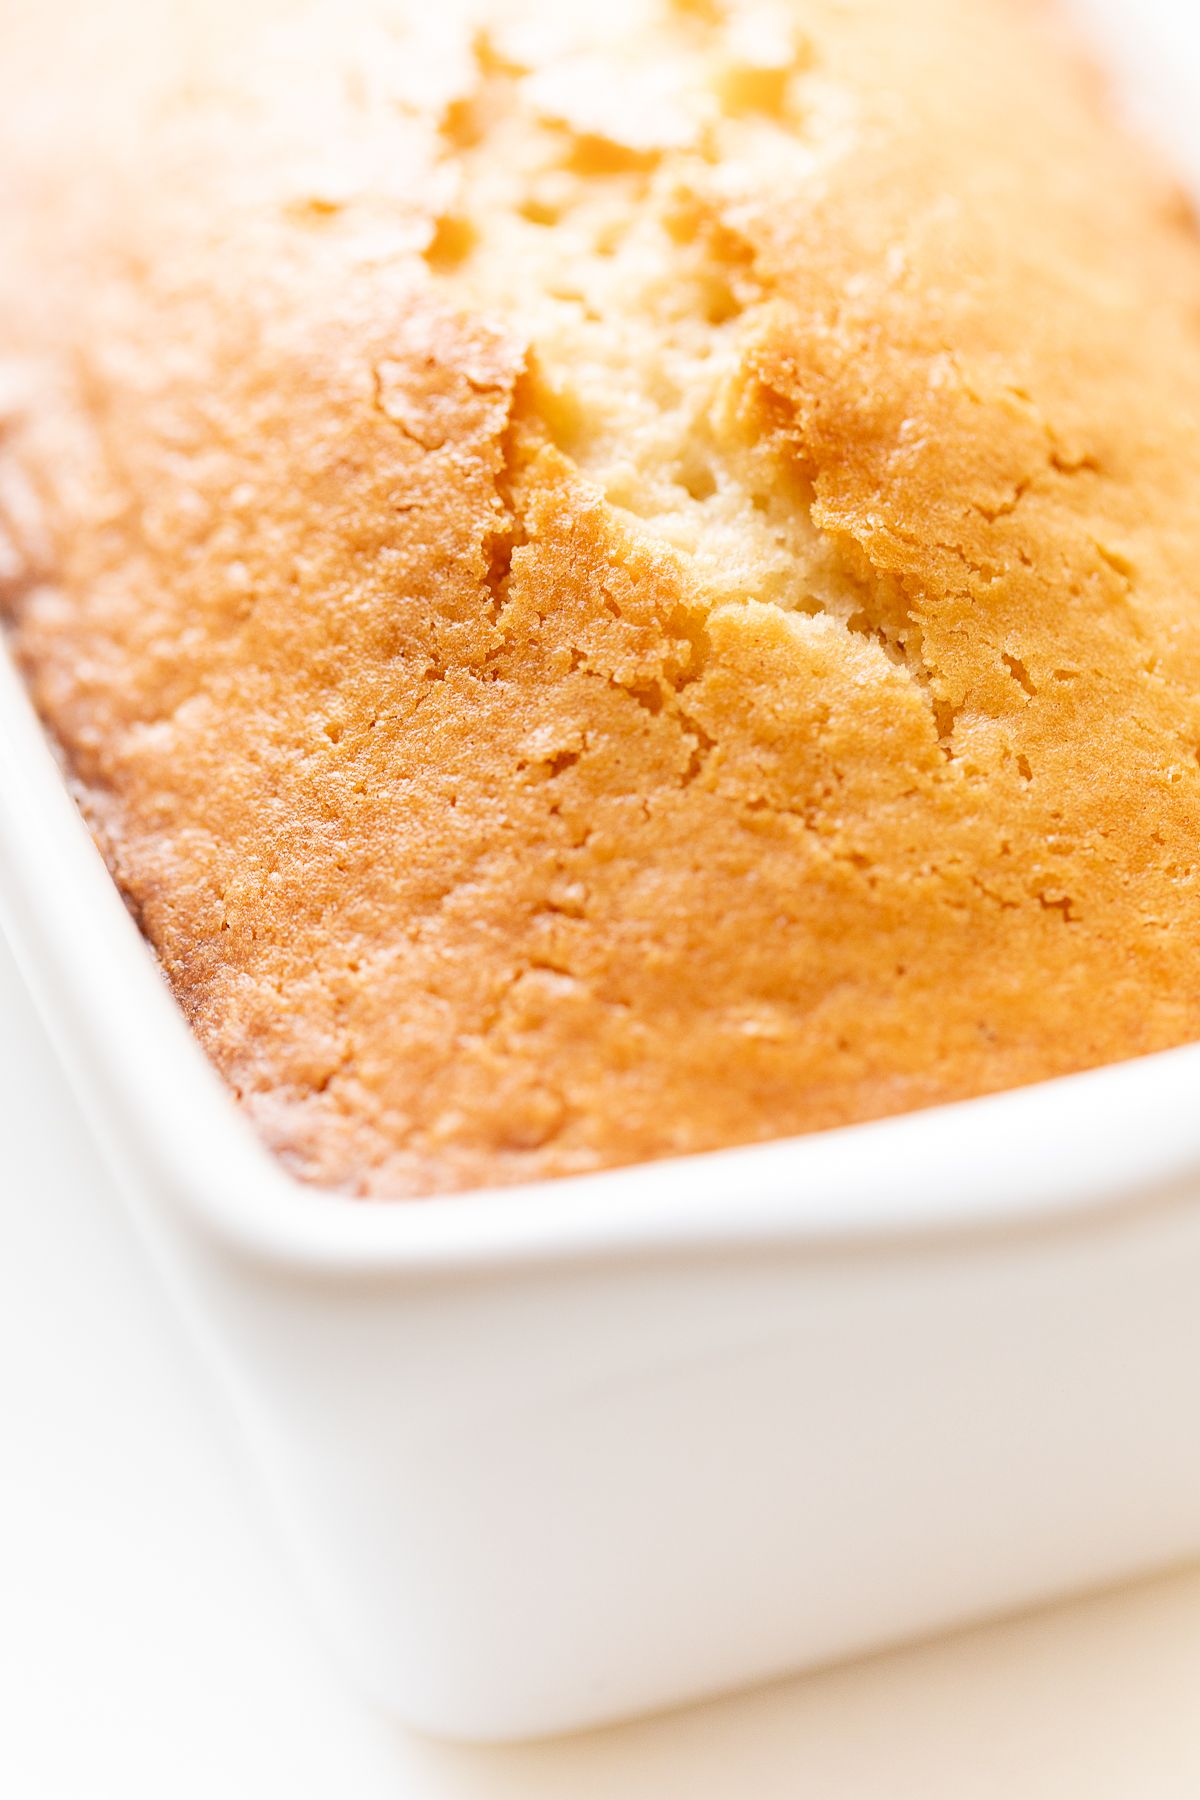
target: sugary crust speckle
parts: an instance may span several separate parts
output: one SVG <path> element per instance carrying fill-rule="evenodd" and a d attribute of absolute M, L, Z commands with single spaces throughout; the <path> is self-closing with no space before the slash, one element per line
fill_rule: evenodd
<path fill-rule="evenodd" d="M 1200 1037 L 1200 250 L 1179 197 L 1127 140 L 1035 9 L 1007 0 L 801 0 L 733 30 L 718 8 L 626 4 L 712 83 L 653 114 L 612 101 L 542 52 L 424 19 L 407 38 L 380 6 L 261 21 L 216 9 L 185 44 L 128 0 L 72 36 L 59 0 L 25 14 L 0 74 L 0 159 L 17 173 L 0 205 L 0 581 L 15 650 L 107 857 L 205 1047 L 267 1140 L 302 1177 L 377 1196 L 524 1180 L 812 1130 L 1028 1082 Z M 671 182 L 681 253 L 720 273 L 734 299 L 705 320 L 730 367 L 710 419 L 719 492 L 669 515 L 616 500 L 611 445 L 585 433 L 518 294 L 487 295 L 492 266 L 461 192 L 492 116 L 474 100 L 483 81 L 526 92 L 579 180 Z M 791 507 L 810 547 L 802 594 L 767 599 L 703 560 L 710 518 L 735 543 L 760 459 L 759 509 Z M 786 137 L 813 154 L 778 162 Z"/>

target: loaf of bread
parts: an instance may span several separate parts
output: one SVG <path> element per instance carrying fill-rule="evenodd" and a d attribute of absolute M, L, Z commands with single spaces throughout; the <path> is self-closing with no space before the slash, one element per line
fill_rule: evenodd
<path fill-rule="evenodd" d="M 268 1142 L 301 1177 L 381 1197 L 514 1182 L 825 1128 L 1047 1078 L 1200 1036 L 1200 242 L 1182 195 L 1112 121 L 1100 83 L 1033 0 L 608 0 L 586 5 L 151 5 L 13 4 L 0 63 L 0 577 L 10 642 L 110 866 L 203 1045 Z"/>

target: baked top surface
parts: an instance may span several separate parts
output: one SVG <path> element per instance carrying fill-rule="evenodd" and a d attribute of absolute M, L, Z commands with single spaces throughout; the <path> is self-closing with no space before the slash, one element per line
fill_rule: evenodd
<path fill-rule="evenodd" d="M 128 1 L 97 19 L 63 0 L 15 13 L 0 104 L 0 580 L 13 643 L 104 852 L 204 1045 L 267 1139 L 301 1176 L 379 1195 L 520 1180 L 825 1127 L 1026 1082 L 1200 1037 L 1200 245 L 1179 194 L 1115 128 L 1096 84 L 1039 7 L 1012 0 L 796 0 L 778 7 L 618 0 L 603 8 L 272 8 L 261 1 L 174 23 Z"/>

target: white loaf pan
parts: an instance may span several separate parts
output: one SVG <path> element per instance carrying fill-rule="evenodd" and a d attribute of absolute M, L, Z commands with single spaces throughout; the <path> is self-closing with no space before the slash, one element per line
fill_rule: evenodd
<path fill-rule="evenodd" d="M 513 1190 L 419 1203 L 358 1203 L 296 1185 L 256 1142 L 205 1062 L 83 828 L 13 670 L 0 651 L 0 898 L 15 950 L 104 1147 L 178 1297 L 225 1381 L 308 1587 L 370 1692 L 412 1724 L 454 1738 L 506 1738 L 561 1731 L 685 1700 L 1200 1553 L 1200 1045 L 1000 1097 L 790 1142 Z"/>

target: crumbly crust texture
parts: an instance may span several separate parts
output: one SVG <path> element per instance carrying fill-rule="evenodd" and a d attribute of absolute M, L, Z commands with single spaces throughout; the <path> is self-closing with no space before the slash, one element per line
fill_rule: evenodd
<path fill-rule="evenodd" d="M 1180 195 L 1113 125 L 1096 83 L 1038 7 L 1007 0 L 796 0 L 782 5 L 616 0 L 602 7 L 321 7 L 89 8 L 58 1 L 13 12 L 0 86 L 0 591 L 13 645 L 107 859 L 205 1048 L 265 1138 L 301 1177 L 380 1197 L 513 1182 L 820 1129 L 1032 1081 L 1200 1038 L 1200 246 Z"/>

